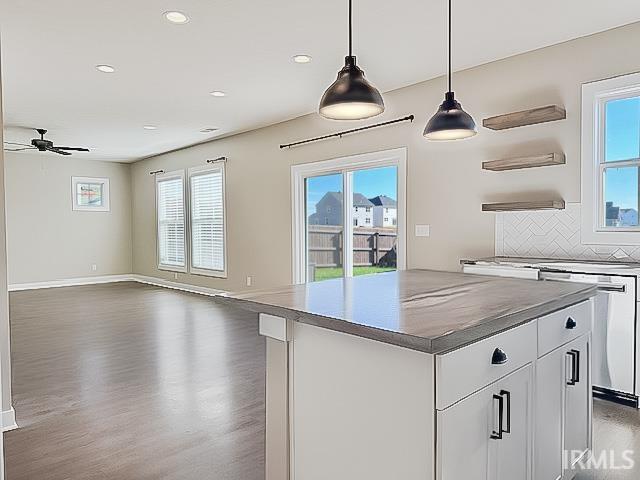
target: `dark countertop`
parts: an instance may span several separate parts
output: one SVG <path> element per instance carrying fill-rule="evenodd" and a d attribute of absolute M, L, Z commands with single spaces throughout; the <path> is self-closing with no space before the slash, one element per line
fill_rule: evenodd
<path fill-rule="evenodd" d="M 409 270 L 290 286 L 217 297 L 216 301 L 261 313 L 267 313 L 300 322 L 429 353 L 438 354 L 453 350 L 589 298 L 597 293 L 595 287 L 584 284 L 537 281 L 424 270 Z"/>

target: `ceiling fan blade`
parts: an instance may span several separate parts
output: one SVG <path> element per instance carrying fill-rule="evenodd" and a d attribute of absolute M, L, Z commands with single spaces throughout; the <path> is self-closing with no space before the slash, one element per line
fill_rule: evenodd
<path fill-rule="evenodd" d="M 55 147 L 48 147 L 47 150 L 58 154 L 67 156 L 71 155 L 71 153 L 61 150 Z"/>
<path fill-rule="evenodd" d="M 12 142 L 4 141 L 5 144 L 10 145 L 14 145 L 26 147 L 31 147 L 31 145 L 27 144 Z"/>
<path fill-rule="evenodd" d="M 55 146 L 54 148 L 61 150 L 79 151 L 84 152 L 89 152 L 90 150 L 86 148 L 76 147 L 61 147 Z"/>
<path fill-rule="evenodd" d="M 6 148 L 3 150 L 13 152 L 17 151 L 30 150 L 36 149 L 35 148 L 35 147 L 21 147 L 23 148 L 10 149 Z"/>

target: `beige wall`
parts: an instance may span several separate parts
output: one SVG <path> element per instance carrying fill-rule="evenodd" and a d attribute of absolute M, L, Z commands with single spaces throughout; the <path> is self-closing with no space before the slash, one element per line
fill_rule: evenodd
<path fill-rule="evenodd" d="M 59 157 L 47 154 L 17 154 L 5 153 L 9 284 L 47 281 L 89 276 L 130 273 L 132 268 L 131 249 L 131 198 L 130 165 L 110 162 L 90 161 L 79 157 Z M 110 178 L 110 212 L 72 211 L 71 176 L 106 177 Z M 91 265 L 97 264 L 97 270 L 92 272 Z"/>
<path fill-rule="evenodd" d="M 532 52 L 460 72 L 454 78 L 454 89 L 465 107 L 478 121 L 487 116 L 555 103 L 566 106 L 567 121 L 497 132 L 481 128 L 478 136 L 469 140 L 450 143 L 429 143 L 421 135 L 426 121 L 442 101 L 446 82 L 441 78 L 398 90 L 385 95 L 387 110 L 383 116 L 366 123 L 392 119 L 412 113 L 418 118 L 413 124 L 404 124 L 282 151 L 277 145 L 351 127 L 355 124 L 325 121 L 314 114 L 266 128 L 137 162 L 132 169 L 134 230 L 133 234 L 134 272 L 168 279 L 173 275 L 156 270 L 154 212 L 154 181 L 149 171 L 162 168 L 167 171 L 202 164 L 209 158 L 225 155 L 230 158 L 227 166 L 229 278 L 225 280 L 183 275 L 178 276 L 181 281 L 229 290 L 244 289 L 246 275 L 253 276 L 254 286 L 261 287 L 291 282 L 290 165 L 404 146 L 408 147 L 408 267 L 456 270 L 460 258 L 490 255 L 494 250 L 494 214 L 481 212 L 481 202 L 559 197 L 572 202 L 580 200 L 580 99 L 582 83 L 640 70 L 640 57 L 629 54 L 629 48 L 640 39 L 640 23 Z M 481 161 L 528 153 L 546 153 L 563 150 L 567 157 L 567 165 L 510 172 L 486 172 L 481 169 Z M 431 224 L 431 238 L 417 238 L 412 235 L 416 223 Z M 375 71 L 366 71 L 374 81 Z M 267 248 L 262 242 L 269 237 Z"/>
<path fill-rule="evenodd" d="M 0 149 L 0 393 L 2 408 L 3 411 L 10 409 L 12 404 L 11 397 L 11 369 L 10 346 L 9 311 L 8 302 L 7 279 L 7 261 L 5 215 L 4 161 L 4 152 Z M 2 97 L 2 77 L 0 71 L 0 141 L 3 141 L 3 120 Z M 0 433 L 0 480 L 4 479 L 3 435 Z"/>

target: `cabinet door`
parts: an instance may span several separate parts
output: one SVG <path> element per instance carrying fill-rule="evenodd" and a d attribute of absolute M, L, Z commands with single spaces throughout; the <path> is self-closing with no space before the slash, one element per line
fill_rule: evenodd
<path fill-rule="evenodd" d="M 592 406 L 590 360 L 590 336 L 583 336 L 563 347 L 566 367 L 565 371 L 564 440 L 564 449 L 568 458 L 567 467 L 571 468 L 575 462 L 591 447 L 591 430 Z"/>
<path fill-rule="evenodd" d="M 437 413 L 437 476 L 439 480 L 497 480 L 530 479 L 531 447 L 532 366 L 530 364 L 475 393 L 444 410 Z"/>
<path fill-rule="evenodd" d="M 501 440 L 496 440 L 498 447 L 497 451 L 498 455 L 496 480 L 531 479 L 533 425 L 532 421 L 533 399 L 533 372 L 532 365 L 526 367 L 517 371 L 498 382 L 498 394 L 504 398 L 504 432 Z"/>
<path fill-rule="evenodd" d="M 562 442 L 564 387 L 566 379 L 565 372 L 565 357 L 566 351 L 563 347 L 549 353 L 538 360 L 536 370 L 535 434 L 535 463 L 534 474 L 536 480 L 558 480 L 563 474 Z"/>

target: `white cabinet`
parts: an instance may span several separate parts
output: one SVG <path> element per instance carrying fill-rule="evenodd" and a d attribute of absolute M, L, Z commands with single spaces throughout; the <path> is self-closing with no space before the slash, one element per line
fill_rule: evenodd
<path fill-rule="evenodd" d="M 438 480 L 445 480 L 526 480 L 531 478 L 531 449 L 532 433 L 531 424 L 532 414 L 531 410 L 533 390 L 532 385 L 533 367 L 529 364 L 515 372 L 473 394 L 444 410 L 437 412 L 437 450 Z"/>
<path fill-rule="evenodd" d="M 564 348 L 558 348 L 538 360 L 536 370 L 536 381 L 535 444 L 535 480 L 557 480 L 561 478 L 563 473 L 563 413 L 565 393 L 565 352 Z"/>
<path fill-rule="evenodd" d="M 564 412 L 564 450 L 569 456 L 568 463 L 569 468 L 591 448 L 591 427 L 592 411 L 590 357 L 591 353 L 589 336 L 584 336 L 570 343 L 564 347 L 566 363 L 565 399 Z"/>
<path fill-rule="evenodd" d="M 563 477 L 570 478 L 574 475 L 568 470 L 591 448 L 591 426 L 592 412 L 590 359 L 590 335 L 587 334 L 559 347 L 537 360 L 536 369 L 535 454 L 535 480 L 556 480 Z M 563 451 L 567 458 L 563 459 Z"/>

